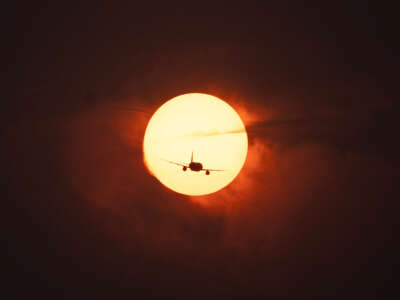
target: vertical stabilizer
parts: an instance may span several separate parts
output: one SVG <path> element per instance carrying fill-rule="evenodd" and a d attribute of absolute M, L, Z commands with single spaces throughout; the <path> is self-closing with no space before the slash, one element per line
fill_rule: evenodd
<path fill-rule="evenodd" d="M 191 162 L 193 162 L 193 152 L 192 150 L 191 157 Z"/>

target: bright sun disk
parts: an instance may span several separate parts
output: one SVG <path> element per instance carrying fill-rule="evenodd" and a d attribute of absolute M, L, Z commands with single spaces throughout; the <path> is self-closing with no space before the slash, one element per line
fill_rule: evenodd
<path fill-rule="evenodd" d="M 192 196 L 209 194 L 217 191 L 228 185 L 238 174 L 243 166 L 246 159 L 248 145 L 247 136 L 244 124 L 234 109 L 225 102 L 218 98 L 210 95 L 197 93 L 191 93 L 178 96 L 166 102 L 154 113 L 147 126 L 143 143 L 144 160 L 151 173 L 165 186 L 179 193 Z M 179 164 L 190 164 L 192 150 L 194 154 L 194 161 L 202 163 L 204 169 L 216 169 L 224 171 L 211 171 L 208 176 L 205 171 L 196 172 L 188 169 L 184 172 L 182 166 L 169 162 L 175 162 Z"/>

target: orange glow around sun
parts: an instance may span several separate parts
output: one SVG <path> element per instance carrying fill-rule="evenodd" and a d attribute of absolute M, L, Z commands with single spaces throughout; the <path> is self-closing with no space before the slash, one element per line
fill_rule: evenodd
<path fill-rule="evenodd" d="M 197 93 L 191 93 L 178 96 L 166 102 L 154 113 L 147 126 L 143 143 L 144 160 L 150 172 L 165 186 L 178 193 L 195 196 L 213 193 L 228 185 L 238 175 L 246 160 L 248 144 L 245 127 L 241 119 L 234 109 L 225 102 L 218 98 L 210 95 Z M 184 171 L 181 165 L 190 164 L 192 150 L 194 154 L 194 161 L 202 164 L 204 169 L 216 169 L 224 171 L 211 171 L 208 176 L 204 170 L 197 172 L 188 169 Z"/>

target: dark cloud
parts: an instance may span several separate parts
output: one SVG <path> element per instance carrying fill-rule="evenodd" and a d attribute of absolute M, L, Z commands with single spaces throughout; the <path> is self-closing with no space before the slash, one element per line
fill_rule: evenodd
<path fill-rule="evenodd" d="M 394 243 L 398 193 L 395 182 L 398 165 L 396 135 L 396 106 L 390 66 L 392 57 L 386 47 L 391 41 L 371 38 L 365 30 L 384 37 L 387 23 L 379 23 L 361 14 L 372 9 L 366 4 L 361 11 L 350 8 L 338 16 L 339 7 L 307 9 L 284 4 L 278 8 L 261 9 L 255 15 L 226 10 L 223 19 L 216 13 L 182 14 L 178 8 L 174 15 L 132 14 L 133 9 L 99 6 L 32 8 L 34 12 L 24 11 L 14 31 L 23 38 L 10 40 L 17 45 L 15 65 L 11 69 L 16 75 L 17 92 L 4 92 L 9 99 L 3 110 L 5 153 L 2 157 L 7 193 L 4 211 L 8 284 L 15 296 L 47 294 L 57 298 L 84 297 L 89 298 L 156 297 L 172 296 L 183 299 L 271 297 L 336 297 L 352 294 L 380 296 L 393 280 Z M 186 197 L 165 189 L 146 169 L 142 156 L 142 139 L 149 117 L 165 100 L 186 92 L 210 93 L 228 101 L 244 119 L 249 138 L 249 153 L 243 170 L 231 185 L 215 194 L 201 197 Z M 198 135 L 226 134 L 218 132 L 202 132 Z"/>

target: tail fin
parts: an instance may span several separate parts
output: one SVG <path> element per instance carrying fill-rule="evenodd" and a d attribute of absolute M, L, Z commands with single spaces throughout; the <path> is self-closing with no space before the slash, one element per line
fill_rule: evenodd
<path fill-rule="evenodd" d="M 192 151 L 191 156 L 191 162 L 193 162 L 193 152 L 195 151 Z"/>

